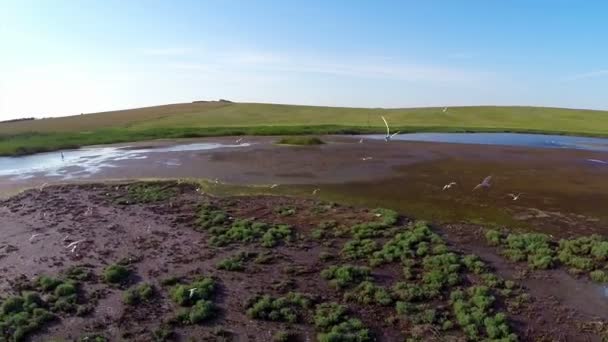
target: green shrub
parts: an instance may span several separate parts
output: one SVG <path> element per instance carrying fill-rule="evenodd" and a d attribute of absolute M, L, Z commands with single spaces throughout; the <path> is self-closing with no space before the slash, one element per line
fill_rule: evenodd
<path fill-rule="evenodd" d="M 476 255 L 470 254 L 472 255 L 467 255 L 461 258 L 462 262 L 463 265 L 471 272 L 475 274 L 481 274 L 485 272 L 487 268 L 486 264 L 482 261 Z"/>
<path fill-rule="evenodd" d="M 76 288 L 74 284 L 66 282 L 67 283 L 62 283 L 56 287 L 54 292 L 56 296 L 61 297 L 68 296 L 72 295 L 76 293 Z"/>
<path fill-rule="evenodd" d="M 170 188 L 170 185 L 159 184 L 151 183 L 140 183 L 138 184 L 129 185 L 127 190 L 128 192 L 128 198 L 130 202 L 137 203 L 145 203 L 158 202 L 167 200 L 175 195 L 176 193 L 174 189 Z"/>
<path fill-rule="evenodd" d="M 429 246 L 442 245 L 444 244 L 443 240 L 428 227 L 425 222 L 418 221 L 407 230 L 397 234 L 390 240 L 378 251 L 374 252 L 370 260 L 370 264 L 375 265 L 413 258 L 417 256 L 419 247 L 422 247 L 421 254 L 425 254 L 429 253 Z"/>
<path fill-rule="evenodd" d="M 389 305 L 393 302 L 391 295 L 385 288 L 379 287 L 375 285 L 369 281 L 364 281 L 352 290 L 344 295 L 345 300 L 352 300 L 364 305 L 372 304 L 376 304 L 384 306 Z"/>
<path fill-rule="evenodd" d="M 310 304 L 310 300 L 304 296 L 298 293 L 290 293 L 284 297 L 274 298 L 268 295 L 265 295 L 252 298 L 247 305 L 247 315 L 251 318 L 274 321 L 280 321 L 294 323 L 302 316 L 299 312 L 300 309 L 307 309 Z"/>
<path fill-rule="evenodd" d="M 221 227 L 229 223 L 229 216 L 223 211 L 214 206 L 210 205 L 205 205 L 199 209 L 197 223 L 201 230 L 206 230 L 210 229 L 214 227 Z"/>
<path fill-rule="evenodd" d="M 371 337 L 367 328 L 357 319 L 350 318 L 345 307 L 335 303 L 323 303 L 316 306 L 314 317 L 315 325 L 320 332 L 317 336 L 318 342 L 332 342 L 339 341 L 350 342 L 364 342 L 371 341 Z"/>
<path fill-rule="evenodd" d="M 123 300 L 126 304 L 130 305 L 134 305 L 142 302 L 150 300 L 154 295 L 155 291 L 154 287 L 150 284 L 146 283 L 143 283 L 139 285 L 131 288 L 126 291 L 123 295 Z"/>
<path fill-rule="evenodd" d="M 200 299 L 191 307 L 189 313 L 188 317 L 189 319 L 189 323 L 194 324 L 200 323 L 213 317 L 215 313 L 215 307 L 213 303 L 208 300 Z"/>
<path fill-rule="evenodd" d="M 509 341 L 517 341 L 517 336 L 512 333 L 506 321 L 506 316 L 501 313 L 494 314 L 492 308 L 495 299 L 488 287 L 482 286 L 475 286 L 470 288 L 465 292 L 458 290 L 453 291 L 450 296 L 455 316 L 458 323 L 469 339 L 476 340 L 488 338 L 492 340 Z"/>
<path fill-rule="evenodd" d="M 262 245 L 266 247 L 272 247 L 278 244 L 282 240 L 291 239 L 292 231 L 289 225 L 282 225 L 270 226 L 264 223 L 257 222 L 253 222 L 249 220 L 236 220 L 229 228 L 215 229 L 213 228 L 209 230 L 212 235 L 211 242 L 213 245 L 220 246 L 224 246 L 236 242 L 240 242 L 249 243 L 261 239 L 262 241 Z"/>
<path fill-rule="evenodd" d="M 179 284 L 174 286 L 170 291 L 170 296 L 175 303 L 182 306 L 190 306 L 201 300 L 209 300 L 215 291 L 215 282 L 212 278 L 202 277 L 197 280 L 189 284 Z"/>
<path fill-rule="evenodd" d="M 105 268 L 103 275 L 106 282 L 114 284 L 119 283 L 123 283 L 127 280 L 130 275 L 130 270 L 123 266 L 119 264 L 114 264 Z"/>
<path fill-rule="evenodd" d="M 554 251 L 551 246 L 550 240 L 548 236 L 544 234 L 534 233 L 525 233 L 521 234 L 509 234 L 505 240 L 506 247 L 503 251 L 504 256 L 515 262 L 527 260 L 529 267 L 539 269 L 545 269 L 549 268 L 553 265 Z"/>
<path fill-rule="evenodd" d="M 285 145 L 321 145 L 325 143 L 322 140 L 317 137 L 297 136 L 288 136 L 290 137 L 285 137 L 278 140 L 276 144 Z"/>
<path fill-rule="evenodd" d="M 485 236 L 487 241 L 489 245 L 494 246 L 500 246 L 502 237 L 501 233 L 495 230 L 491 229 L 490 229 L 486 231 Z"/>
<path fill-rule="evenodd" d="M 75 266 L 68 269 L 65 274 L 67 278 L 76 281 L 84 281 L 89 280 L 92 276 L 93 275 L 91 271 L 84 267 L 80 266 Z"/>
<path fill-rule="evenodd" d="M 287 216 L 292 216 L 296 214 L 296 208 L 292 206 L 279 206 L 275 208 L 274 207 L 274 212 L 280 216 L 286 217 Z"/>
<path fill-rule="evenodd" d="M 6 298 L 0 307 L 0 340 L 5 341 L 19 341 L 24 340 L 29 334 L 38 330 L 47 322 L 52 320 L 56 317 L 43 307 L 46 305 L 38 295 L 33 293 L 25 294 L 25 297 L 17 296 Z"/>
<path fill-rule="evenodd" d="M 222 270 L 233 271 L 240 271 L 244 270 L 243 262 L 246 261 L 247 257 L 245 253 L 240 253 L 236 255 L 225 259 L 224 259 L 218 263 L 217 268 Z"/>
<path fill-rule="evenodd" d="M 355 239 L 347 242 L 342 250 L 342 254 L 348 259 L 358 259 L 365 258 L 371 255 L 374 251 L 378 250 L 379 246 L 374 240 L 368 239 Z"/>
<path fill-rule="evenodd" d="M 597 270 L 590 272 L 590 276 L 593 281 L 601 283 L 608 283 L 608 272 L 601 270 Z"/>
<path fill-rule="evenodd" d="M 424 273 L 422 277 L 423 286 L 422 287 L 424 297 L 430 299 L 438 296 L 444 288 L 458 284 L 460 280 L 459 272 L 461 267 L 459 257 L 453 253 L 445 253 L 445 254 L 429 256 L 425 257 L 423 261 L 423 269 Z"/>
<path fill-rule="evenodd" d="M 291 227 L 288 225 L 280 224 L 268 229 L 262 236 L 262 246 L 270 248 L 275 246 L 282 240 L 287 240 L 291 238 L 292 232 Z"/>
<path fill-rule="evenodd" d="M 332 287 L 342 288 L 358 284 L 365 280 L 369 278 L 370 273 L 370 269 L 366 267 L 361 267 L 349 265 L 344 265 L 340 266 L 332 266 L 326 269 L 321 272 L 321 276 L 325 279 L 329 280 Z"/>
<path fill-rule="evenodd" d="M 51 291 L 55 289 L 56 287 L 62 283 L 62 281 L 58 279 L 52 277 L 46 276 L 41 276 L 37 281 L 40 288 L 44 291 Z"/>

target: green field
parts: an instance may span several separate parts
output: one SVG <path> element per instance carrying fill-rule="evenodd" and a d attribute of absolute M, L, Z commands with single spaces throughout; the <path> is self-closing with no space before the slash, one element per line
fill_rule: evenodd
<path fill-rule="evenodd" d="M 608 111 L 601 111 L 536 107 L 498 107 L 486 106 L 464 107 L 451 107 L 445 112 L 440 108 L 383 109 L 303 106 L 270 104 L 220 102 L 214 101 L 168 105 L 64 117 L 5 123 L 0 123 L 0 155 L 19 155 L 88 145 L 165 138 L 175 138 L 232 135 L 272 135 L 384 133 L 384 127 L 379 115 L 384 115 L 396 131 L 409 132 L 431 131 L 436 132 L 523 132 L 599 136 L 608 136 Z"/>

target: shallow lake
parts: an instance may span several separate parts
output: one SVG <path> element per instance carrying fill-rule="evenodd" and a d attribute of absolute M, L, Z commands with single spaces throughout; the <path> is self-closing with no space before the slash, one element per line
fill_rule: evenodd
<path fill-rule="evenodd" d="M 65 180 L 76 178 L 86 178 L 104 168 L 116 167 L 115 162 L 122 160 L 130 160 L 147 159 L 149 153 L 164 153 L 211 150 L 221 148 L 233 148 L 250 146 L 249 144 L 189 143 L 157 148 L 117 147 L 90 147 L 73 150 L 58 151 L 19 157 L 0 157 L 0 176 L 12 176 L 17 179 L 25 179 L 32 178 L 36 174 L 48 177 L 60 177 Z M 173 159 L 167 159 L 166 166 L 179 166 L 179 160 Z"/>
<path fill-rule="evenodd" d="M 398 141 L 413 141 L 434 142 L 475 144 L 494 145 L 517 146 L 547 148 L 578 149 L 582 150 L 599 151 L 604 151 L 608 152 L 608 138 L 600 138 L 558 135 L 507 133 L 410 133 L 397 135 L 391 139 Z M 366 138 L 373 139 L 384 139 L 384 135 L 367 135 Z"/>

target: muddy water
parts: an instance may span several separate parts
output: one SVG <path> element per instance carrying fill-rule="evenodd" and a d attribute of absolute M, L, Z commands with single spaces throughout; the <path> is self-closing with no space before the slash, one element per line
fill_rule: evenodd
<path fill-rule="evenodd" d="M 235 144 L 236 138 L 221 138 L 188 140 L 184 142 L 160 141 L 136 144 L 107 146 L 85 156 L 64 153 L 68 166 L 56 167 L 62 162 L 58 153 L 52 154 L 55 163 L 43 170 L 33 168 L 29 171 L 0 176 L 0 193 L 11 193 L 20 189 L 54 182 L 146 178 L 210 178 L 221 184 L 255 185 L 269 193 L 311 194 L 312 189 L 321 189 L 316 195 L 326 199 L 363 205 L 391 207 L 412 216 L 438 222 L 470 222 L 546 231 L 557 236 L 606 232 L 608 216 L 605 206 L 608 201 L 608 164 L 600 163 L 608 158 L 608 152 L 569 149 L 531 148 L 474 144 L 455 144 L 402 141 L 389 142 L 365 138 L 362 144 L 356 137 L 325 137 L 326 145 L 307 147 L 276 146 L 272 137 L 245 137 L 240 145 Z M 473 187 L 489 174 L 494 177 L 490 189 L 473 191 Z M 442 191 L 443 185 L 456 181 L 452 188 Z M 522 194 L 515 202 L 508 193 Z M 271 190 L 269 184 L 281 184 Z"/>

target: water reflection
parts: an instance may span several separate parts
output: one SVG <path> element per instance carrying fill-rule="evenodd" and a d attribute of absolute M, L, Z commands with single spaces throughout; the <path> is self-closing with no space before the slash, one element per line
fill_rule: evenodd
<path fill-rule="evenodd" d="M 38 175 L 49 177 L 56 177 L 66 180 L 77 178 L 87 178 L 97 173 L 104 168 L 118 167 L 118 161 L 147 159 L 150 153 L 169 153 L 208 150 L 220 148 L 233 148 L 251 146 L 247 143 L 236 145 L 231 145 L 216 143 L 194 143 L 155 148 L 110 147 L 99 147 L 51 152 L 19 157 L 0 157 L 0 176 L 12 176 L 11 180 L 23 180 L 32 178 Z M 181 166 L 180 160 L 172 157 L 164 161 L 165 165 L 171 167 Z M 63 151 L 63 159 L 61 153 Z"/>
<path fill-rule="evenodd" d="M 508 133 L 411 133 L 409 134 L 400 134 L 392 138 L 393 140 L 404 141 L 413 141 L 436 142 L 478 144 L 495 145 L 518 146 L 550 148 L 577 149 L 595 151 L 608 151 L 608 138 L 602 138 L 554 135 L 532 134 Z M 368 135 L 367 138 L 374 139 L 384 139 L 384 135 Z"/>

